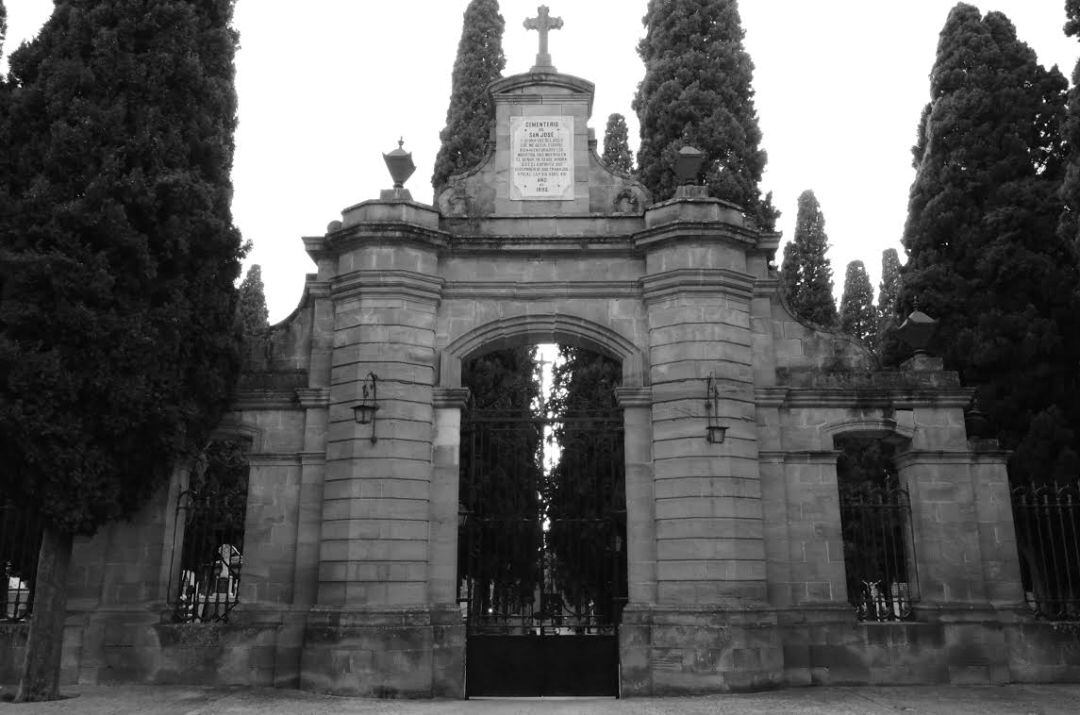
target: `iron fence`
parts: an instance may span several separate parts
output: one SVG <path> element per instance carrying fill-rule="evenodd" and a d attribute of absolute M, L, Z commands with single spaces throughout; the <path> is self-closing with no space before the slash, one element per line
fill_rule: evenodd
<path fill-rule="evenodd" d="M 242 506 L 238 515 L 237 504 L 217 492 L 204 493 L 185 491 L 180 497 L 178 504 L 178 523 L 184 524 L 184 540 L 181 558 L 179 590 L 174 609 L 175 619 L 180 622 L 227 622 L 230 612 L 239 602 L 238 591 L 241 573 L 244 530 Z"/>
<path fill-rule="evenodd" d="M 1012 488 L 1012 502 L 1022 582 L 1028 607 L 1037 618 L 1059 621 L 1080 621 L 1080 487 L 1076 484 L 1038 484 L 1030 483 Z"/>
<path fill-rule="evenodd" d="M 840 485 L 840 506 L 848 598 L 860 620 L 882 622 L 909 620 L 913 618 L 913 603 L 918 600 L 918 584 L 914 545 L 910 526 L 911 522 L 910 500 L 907 492 L 893 479 Z"/>
<path fill-rule="evenodd" d="M 33 514 L 4 500 L 0 505 L 0 562 L 3 566 L 4 583 L 0 588 L 0 621 L 9 623 L 25 621 L 31 612 L 38 556 L 42 539 L 43 525 Z"/>

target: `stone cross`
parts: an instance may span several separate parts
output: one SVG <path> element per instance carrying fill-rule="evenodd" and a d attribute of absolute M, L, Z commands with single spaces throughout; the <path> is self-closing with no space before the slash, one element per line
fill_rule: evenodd
<path fill-rule="evenodd" d="M 528 30 L 537 30 L 540 36 L 539 51 L 536 60 L 536 65 L 532 70 L 545 69 L 554 70 L 548 48 L 548 32 L 553 29 L 561 29 L 564 21 L 559 17 L 553 18 L 549 16 L 549 8 L 543 5 L 538 7 L 538 17 L 526 19 L 523 26 Z"/>

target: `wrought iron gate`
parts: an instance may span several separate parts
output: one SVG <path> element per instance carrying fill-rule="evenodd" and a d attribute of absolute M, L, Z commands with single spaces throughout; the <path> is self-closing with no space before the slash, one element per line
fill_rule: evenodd
<path fill-rule="evenodd" d="M 618 410 L 580 414 L 552 420 L 503 412 L 475 411 L 467 414 L 462 428 L 458 582 L 459 600 L 467 622 L 466 687 L 468 696 L 616 695 L 618 687 L 618 623 L 626 597 L 626 523 L 622 417 Z M 560 454 L 544 467 L 542 445 L 558 441 Z"/>

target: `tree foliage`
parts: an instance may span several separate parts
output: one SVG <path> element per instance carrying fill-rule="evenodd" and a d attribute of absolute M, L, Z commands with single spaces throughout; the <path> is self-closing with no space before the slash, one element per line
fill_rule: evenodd
<path fill-rule="evenodd" d="M 436 191 L 444 186 L 451 175 L 465 171 L 475 166 L 485 157 L 494 119 L 494 108 L 487 86 L 500 77 L 506 62 L 502 47 L 502 39 L 505 23 L 500 13 L 497 0 L 472 0 L 465 11 L 462 31 L 452 75 L 451 96 L 444 129 L 440 133 L 441 146 L 436 158 L 432 183 Z"/>
<path fill-rule="evenodd" d="M 672 197 L 677 184 L 672 172 L 677 153 L 685 145 L 691 145 L 705 152 L 702 176 L 712 196 L 739 204 L 762 228 L 773 229 L 777 215 L 769 196 L 761 198 L 759 187 L 767 156 L 760 147 L 761 135 L 753 100 L 751 59 L 742 46 L 744 36 L 736 0 L 650 0 L 643 22 L 647 31 L 637 50 L 645 65 L 645 76 L 632 103 L 641 124 L 641 143 L 637 158 L 640 178 L 658 201 Z"/>
<path fill-rule="evenodd" d="M 877 324 L 876 314 L 873 302 L 873 290 L 863 262 L 856 260 L 849 263 L 846 269 L 845 280 L 840 309 L 840 327 L 842 331 L 868 343 L 874 334 Z"/>
<path fill-rule="evenodd" d="M 1060 193 L 1063 208 L 1059 221 L 1059 238 L 1072 243 L 1075 251 L 1080 252 L 1080 61 L 1079 59 L 1072 73 L 1072 84 L 1067 97 L 1067 113 L 1062 133 L 1068 158 L 1065 169 L 1065 174 Z M 1080 39 L 1080 0 L 1066 0 L 1066 8 L 1067 22 L 1064 28 L 1066 35 Z"/>
<path fill-rule="evenodd" d="M 901 282 L 901 267 L 896 249 L 890 248 L 882 252 L 882 261 L 881 280 L 879 286 L 877 308 L 877 324 L 873 343 L 875 348 L 880 349 L 883 343 L 885 333 L 896 324 L 897 318 L 896 314 Z"/>
<path fill-rule="evenodd" d="M 628 130 L 624 116 L 618 113 L 614 113 L 609 116 L 605 130 L 604 139 L 604 151 L 602 157 L 605 163 L 613 169 L 624 174 L 631 174 L 633 170 L 633 160 L 628 141 Z"/>
<path fill-rule="evenodd" d="M 261 266 L 255 263 L 248 270 L 239 287 L 237 305 L 237 314 L 241 329 L 245 337 L 257 334 L 266 330 L 269 326 L 268 313 L 263 282 L 261 278 Z"/>
<path fill-rule="evenodd" d="M 25 507 L 39 512 L 46 524 L 20 699 L 55 698 L 64 603 L 64 576 L 74 534 L 91 534 L 105 522 L 133 513 L 168 477 L 178 458 L 197 452 L 225 409 L 238 368 L 239 337 L 234 320 L 241 242 L 231 218 L 231 169 L 236 106 L 232 65 L 237 39 L 230 27 L 233 0 L 60 0 L 37 38 L 11 55 L 0 167 L 0 191 L 5 195 L 0 220 L 0 434 L 0 490 Z"/>
<path fill-rule="evenodd" d="M 911 311 L 917 298 L 920 309 L 939 320 L 935 349 L 968 385 L 977 386 L 981 408 L 991 417 L 1003 446 L 1012 450 L 1020 444 L 1034 415 L 1056 403 L 1075 403 L 1078 331 L 1075 293 L 1078 277 L 1074 247 L 1057 233 L 1061 204 L 1058 196 L 1064 171 L 1061 135 L 1067 84 L 1058 71 L 1040 66 L 1032 49 L 1018 39 L 1011 21 L 998 12 L 981 15 L 977 8 L 960 3 L 952 10 L 941 33 L 936 61 L 931 76 L 931 101 L 924 112 L 914 156 L 918 173 L 911 192 L 903 243 L 908 253 L 899 299 L 900 313 Z M 1014 458 L 1011 473 L 1026 471 Z M 1063 408 L 1075 415 L 1074 405 Z"/>
<path fill-rule="evenodd" d="M 460 501 L 465 513 L 459 536 L 462 544 L 487 546 L 478 550 L 459 549 L 458 577 L 476 583 L 472 607 L 477 615 L 530 602 L 541 575 L 538 555 L 542 538 L 542 508 L 539 495 L 543 478 L 542 462 L 543 428 L 532 419 L 541 390 L 532 346 L 498 349 L 464 362 L 462 369 L 462 385 L 471 389 L 470 406 L 463 423 L 460 453 Z"/>
<path fill-rule="evenodd" d="M 61 1 L 37 38 L 11 56 L 11 131 L 5 153 L 12 157 L 4 181 L 15 209 L 4 214 L 0 260 L 0 448 L 5 466 L 1 477 L 4 490 L 37 507 L 56 528 L 73 533 L 92 533 L 100 524 L 131 512 L 165 478 L 176 458 L 202 442 L 226 405 L 238 362 L 233 314 L 241 245 L 229 209 L 236 100 L 232 82 L 236 37 L 229 28 L 233 2 L 118 0 L 92 3 Z"/>
<path fill-rule="evenodd" d="M 824 217 L 817 199 L 812 190 L 802 192 L 798 200 L 797 221 L 793 240 L 785 245 L 783 262 L 781 270 L 781 291 L 797 317 L 822 327 L 833 327 L 838 319 L 834 300 L 831 262 L 826 254 L 829 246 Z"/>
<path fill-rule="evenodd" d="M 606 617 L 612 618 L 618 602 L 626 596 L 626 555 L 625 474 L 621 414 L 615 399 L 615 390 L 621 382 L 621 364 L 609 357 L 578 347 L 559 345 L 560 358 L 553 370 L 553 396 L 549 404 L 549 413 L 560 421 L 553 436 L 559 447 L 559 460 L 547 477 L 544 492 L 547 519 L 550 525 L 547 539 L 560 594 L 575 612 L 590 602 Z"/>

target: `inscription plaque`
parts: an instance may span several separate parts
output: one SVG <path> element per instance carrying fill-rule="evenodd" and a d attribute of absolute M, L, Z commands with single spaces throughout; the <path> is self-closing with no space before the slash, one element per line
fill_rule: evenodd
<path fill-rule="evenodd" d="M 511 177 L 510 200 L 574 200 L 574 118 L 570 116 L 510 117 L 511 143 Z"/>

